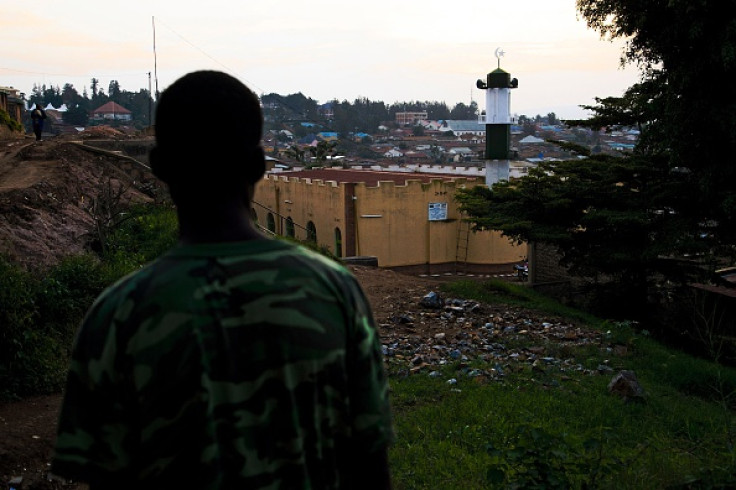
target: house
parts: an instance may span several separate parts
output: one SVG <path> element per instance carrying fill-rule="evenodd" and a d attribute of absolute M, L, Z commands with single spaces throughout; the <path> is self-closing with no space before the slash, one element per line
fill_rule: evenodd
<path fill-rule="evenodd" d="M 532 135 L 529 135 L 519 140 L 518 144 L 536 144 L 545 143 L 545 140 Z"/>
<path fill-rule="evenodd" d="M 452 131 L 457 136 L 461 136 L 466 134 L 470 134 L 480 136 L 485 136 L 486 129 L 485 125 L 480 123 L 476 120 L 445 120 L 443 126 L 439 131 L 446 132 Z"/>
<path fill-rule="evenodd" d="M 395 115 L 395 123 L 401 126 L 408 125 L 414 125 L 428 118 L 428 114 L 427 111 L 423 111 L 419 112 L 397 112 Z"/>
<path fill-rule="evenodd" d="M 333 104 L 330 102 L 323 104 L 318 107 L 318 113 L 323 117 L 329 120 L 334 118 L 334 111 Z"/>
<path fill-rule="evenodd" d="M 336 132 L 330 132 L 324 131 L 323 132 L 319 132 L 316 136 L 317 140 L 321 141 L 325 141 L 329 142 L 338 140 L 338 133 Z"/>
<path fill-rule="evenodd" d="M 12 119 L 20 123 L 25 106 L 25 104 L 22 98 L 19 90 L 12 87 L 6 87 L 0 86 L 0 108 L 8 113 Z"/>
<path fill-rule="evenodd" d="M 442 126 L 442 122 L 440 121 L 436 121 L 424 120 L 419 122 L 420 125 L 424 127 L 425 130 L 430 131 L 438 131 L 440 130 Z"/>
<path fill-rule="evenodd" d="M 112 101 L 110 101 L 94 110 L 90 113 L 90 119 L 95 120 L 112 120 L 129 121 L 132 119 L 132 115 L 131 111 Z"/>
<path fill-rule="evenodd" d="M 392 149 L 387 151 L 383 153 L 383 156 L 387 158 L 398 158 L 403 157 L 404 153 L 395 148 Z"/>

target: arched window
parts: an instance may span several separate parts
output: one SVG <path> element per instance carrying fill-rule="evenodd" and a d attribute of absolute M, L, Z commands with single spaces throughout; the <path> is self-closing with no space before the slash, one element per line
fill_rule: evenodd
<path fill-rule="evenodd" d="M 294 237 L 295 236 L 295 232 L 294 223 L 291 217 L 287 217 L 286 220 L 285 228 L 286 228 L 285 232 L 286 236 L 290 237 Z"/>
<path fill-rule="evenodd" d="M 269 212 L 267 216 L 267 228 L 270 232 L 275 233 L 276 231 L 274 215 L 273 214 Z"/>
<path fill-rule="evenodd" d="M 338 257 L 342 257 L 342 240 L 341 231 L 337 226 L 334 231 L 335 249 L 335 256 Z"/>
<path fill-rule="evenodd" d="M 315 224 L 311 221 L 309 221 L 306 226 L 307 232 L 307 241 L 317 243 L 317 233 Z"/>

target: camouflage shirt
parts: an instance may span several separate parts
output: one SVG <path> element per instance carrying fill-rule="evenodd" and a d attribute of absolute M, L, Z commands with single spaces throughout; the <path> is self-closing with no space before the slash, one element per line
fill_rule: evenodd
<path fill-rule="evenodd" d="M 52 472 L 69 478 L 100 483 L 102 487 L 134 483 L 130 488 L 243 488 L 310 489 L 347 488 L 353 447 L 371 452 L 389 444 L 393 438 L 379 341 L 368 304 L 354 277 L 341 266 L 303 248 L 280 241 L 264 240 L 251 242 L 180 246 L 106 290 L 90 309 L 76 338 L 59 426 Z"/>

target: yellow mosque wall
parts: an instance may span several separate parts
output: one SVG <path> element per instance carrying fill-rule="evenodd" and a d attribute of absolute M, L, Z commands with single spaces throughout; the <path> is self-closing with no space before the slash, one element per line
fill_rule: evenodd
<path fill-rule="evenodd" d="M 410 180 L 403 184 L 397 184 L 392 181 L 380 181 L 374 186 L 307 179 L 269 174 L 257 185 L 254 201 L 254 209 L 259 226 L 267 227 L 269 212 L 274 217 L 275 233 L 286 234 L 285 223 L 289 217 L 294 221 L 294 236 L 305 239 L 307 223 L 312 222 L 316 230 L 317 243 L 341 257 L 352 255 L 377 257 L 379 266 L 395 268 L 455 264 L 457 257 L 471 266 L 500 267 L 519 262 L 527 255 L 527 244 L 515 245 L 495 231 L 467 232 L 469 225 L 462 221 L 454 195 L 461 188 L 485 185 L 482 179 L 460 178 L 452 180 L 437 178 L 428 183 Z M 439 211 L 438 218 L 444 218 L 440 212 L 446 207 L 446 219 L 430 220 L 430 205 Z M 336 228 L 341 239 L 336 239 Z"/>

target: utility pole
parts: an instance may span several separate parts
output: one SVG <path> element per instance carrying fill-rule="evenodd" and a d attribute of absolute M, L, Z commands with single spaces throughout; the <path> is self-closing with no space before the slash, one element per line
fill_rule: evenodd
<path fill-rule="evenodd" d="M 152 126 L 152 102 L 151 81 L 151 73 L 149 70 L 148 75 L 148 86 L 149 92 L 148 96 L 149 120 L 149 127 Z"/>
<path fill-rule="evenodd" d="M 156 42 L 155 23 L 155 19 L 152 15 L 153 40 L 154 65 L 154 74 L 156 90 L 156 99 L 158 102 L 159 96 L 159 91 L 157 73 L 157 65 Z"/>

